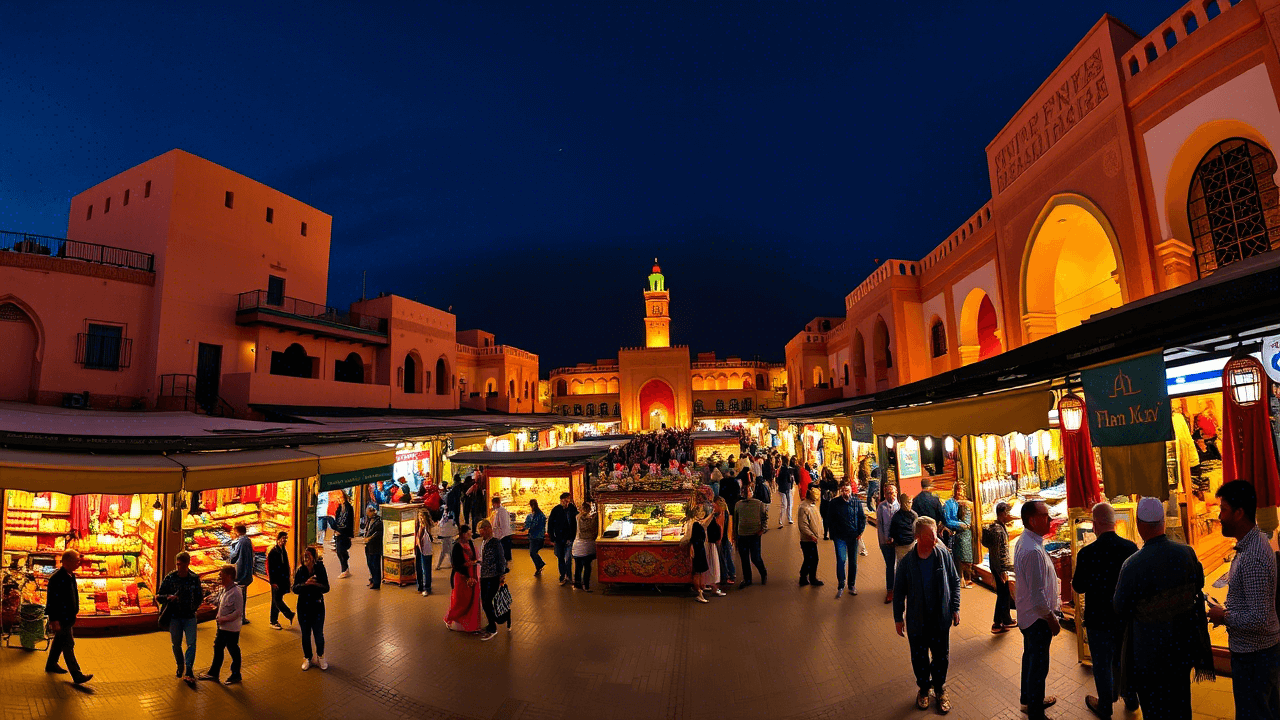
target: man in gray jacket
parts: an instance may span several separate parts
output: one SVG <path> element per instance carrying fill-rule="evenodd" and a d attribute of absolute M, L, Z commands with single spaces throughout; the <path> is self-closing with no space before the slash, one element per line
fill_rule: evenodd
<path fill-rule="evenodd" d="M 252 583 L 255 563 L 255 552 L 247 531 L 247 526 L 243 523 L 238 523 L 234 526 L 235 538 L 231 544 L 231 551 L 229 559 L 236 569 L 235 583 L 240 589 L 242 597 L 241 609 L 242 617 L 242 624 L 249 624 L 247 617 L 247 587 Z"/>
<path fill-rule="evenodd" d="M 950 552 L 938 542 L 936 521 L 932 518 L 921 516 L 914 523 L 915 547 L 901 559 L 896 569 L 893 594 L 893 607 L 896 630 L 899 636 L 905 635 L 909 641 L 911 661 L 919 689 L 916 704 L 920 710 L 928 709 L 931 701 L 930 690 L 934 691 L 940 713 L 947 714 L 952 708 L 945 687 L 949 658 L 949 635 L 951 627 L 959 624 L 960 590 L 959 577 Z"/>

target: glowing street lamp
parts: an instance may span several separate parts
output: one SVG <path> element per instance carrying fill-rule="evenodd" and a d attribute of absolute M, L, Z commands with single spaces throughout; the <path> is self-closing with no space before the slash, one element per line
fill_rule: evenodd
<path fill-rule="evenodd" d="M 1059 417 L 1064 431 L 1073 432 L 1080 430 L 1084 414 L 1084 400 L 1074 393 L 1068 393 L 1059 401 L 1058 408 Z"/>

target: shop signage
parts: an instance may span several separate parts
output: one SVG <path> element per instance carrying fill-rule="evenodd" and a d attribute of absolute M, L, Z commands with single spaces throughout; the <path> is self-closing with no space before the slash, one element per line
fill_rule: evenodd
<path fill-rule="evenodd" d="M 1280 382 L 1280 336 L 1271 336 L 1265 338 L 1262 343 L 1262 363 L 1269 378 L 1274 382 Z"/>
<path fill-rule="evenodd" d="M 874 443 L 872 425 L 872 417 L 869 415 L 857 415 L 851 417 L 851 426 L 850 431 L 852 440 L 856 442 L 867 443 Z"/>
<path fill-rule="evenodd" d="M 353 486 L 387 480 L 392 476 L 393 465 L 385 465 L 361 470 L 337 473 L 324 474 L 320 475 L 320 486 L 323 491 L 335 490 Z"/>
<path fill-rule="evenodd" d="M 1173 433 L 1163 353 L 1157 352 L 1136 358 L 1082 371 L 1081 376 L 1085 393 L 1086 415 L 1093 445 L 1100 447 L 1126 446 L 1173 440 Z"/>
<path fill-rule="evenodd" d="M 397 450 L 395 457 L 397 463 L 406 462 L 411 462 L 419 460 L 430 460 L 431 456 L 430 450 Z"/>
<path fill-rule="evenodd" d="M 915 438 L 909 437 L 898 444 L 897 455 L 898 461 L 899 477 L 906 478 L 920 477 L 922 472 L 919 442 Z"/>

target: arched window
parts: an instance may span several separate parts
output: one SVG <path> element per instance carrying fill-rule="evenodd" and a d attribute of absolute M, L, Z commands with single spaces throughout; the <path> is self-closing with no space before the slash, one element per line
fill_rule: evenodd
<path fill-rule="evenodd" d="M 272 352 L 270 374 L 300 378 L 312 378 L 312 358 L 307 355 L 307 351 L 301 344 L 293 343 L 287 347 L 284 352 Z"/>
<path fill-rule="evenodd" d="M 584 381 L 582 391 L 585 394 L 596 394 L 596 383 L 594 379 L 589 378 Z"/>
<path fill-rule="evenodd" d="M 933 358 L 944 357 L 947 353 L 947 341 L 945 325 L 940 318 L 935 318 L 930 330 L 931 349 Z"/>
<path fill-rule="evenodd" d="M 517 397 L 515 380 L 509 380 L 508 391 L 508 397 L 513 398 Z"/>
<path fill-rule="evenodd" d="M 524 398 L 529 400 L 530 394 L 530 383 L 526 380 L 524 383 Z"/>
<path fill-rule="evenodd" d="M 715 404 L 716 412 L 720 413 L 725 411 L 725 403 L 723 399 L 717 399 Z"/>
<path fill-rule="evenodd" d="M 607 381 L 606 386 L 606 391 L 609 393 L 619 393 L 619 380 L 616 378 L 612 378 Z"/>
<path fill-rule="evenodd" d="M 699 399 L 694 401 L 694 405 L 693 409 L 695 414 L 701 414 L 705 413 L 705 406 L 703 400 Z"/>
<path fill-rule="evenodd" d="M 609 417 L 609 407 L 608 403 L 603 402 L 599 404 L 599 415 L 602 417 Z"/>
<path fill-rule="evenodd" d="M 436 382 L 435 391 L 437 395 L 443 395 L 448 394 L 452 389 L 449 387 L 451 378 L 445 358 L 441 357 L 437 361 L 435 365 L 435 374 Z"/>
<path fill-rule="evenodd" d="M 756 376 L 755 385 L 756 389 L 767 389 L 768 386 L 764 374 L 757 373 Z"/>
<path fill-rule="evenodd" d="M 358 353 L 352 352 L 345 359 L 335 361 L 334 379 L 339 382 L 356 383 L 364 383 L 364 366 L 362 358 Z"/>
<path fill-rule="evenodd" d="M 491 378 L 486 380 L 485 388 L 485 392 L 486 396 L 496 396 L 497 392 L 497 385 L 495 379 Z"/>
<path fill-rule="evenodd" d="M 753 402 L 751 398 L 744 398 L 742 401 L 742 410 L 746 412 L 750 412 L 753 407 Z"/>
<path fill-rule="evenodd" d="M 563 378 L 556 381 L 556 396 L 563 396 L 568 394 L 568 387 L 566 382 Z"/>
<path fill-rule="evenodd" d="M 732 398 L 729 402 L 729 411 L 735 413 L 740 411 L 740 406 L 738 398 Z"/>
<path fill-rule="evenodd" d="M 590 417 L 595 417 L 595 405 L 591 403 L 586 403 L 586 415 Z"/>
<path fill-rule="evenodd" d="M 414 354 L 410 353 L 405 358 L 403 366 L 404 371 L 403 382 L 403 391 L 406 393 L 418 393 L 420 389 L 418 380 L 419 366 Z"/>
<path fill-rule="evenodd" d="M 581 404 L 574 404 L 574 410 L 573 414 L 576 416 L 581 416 L 583 413 L 583 408 Z"/>
<path fill-rule="evenodd" d="M 850 382 L 850 372 L 848 363 L 843 363 L 843 384 L 847 386 Z"/>
<path fill-rule="evenodd" d="M 1267 148 L 1245 139 L 1234 138 L 1219 143 L 1202 158 L 1193 177 L 1188 199 L 1188 215 L 1199 274 L 1203 278 L 1221 267 L 1280 247 L 1280 196 L 1273 176 L 1277 168 L 1276 159 Z"/>
<path fill-rule="evenodd" d="M 702 391 L 704 387 L 703 384 L 703 380 L 702 376 L 698 375 L 694 375 L 691 379 L 691 390 L 696 391 Z"/>
<path fill-rule="evenodd" d="M 613 408 L 613 416 L 620 416 L 620 403 L 614 403 Z"/>

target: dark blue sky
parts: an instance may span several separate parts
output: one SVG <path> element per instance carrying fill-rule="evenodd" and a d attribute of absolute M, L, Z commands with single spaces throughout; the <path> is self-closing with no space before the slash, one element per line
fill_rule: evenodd
<path fill-rule="evenodd" d="M 641 290 L 652 259 L 658 255 L 671 287 L 674 340 L 697 350 L 781 360 L 785 342 L 813 315 L 842 313 L 842 298 L 874 268 L 873 258 L 922 257 L 990 196 L 983 148 L 1086 31 L 1108 10 L 1143 35 L 1181 6 L 1170 0 L 1080 0 L 1070 3 L 700 3 L 462 4 L 458 3 L 228 4 L 5 4 L 0 40 L 0 228 L 64 236 L 70 196 L 135 164 L 179 146 L 294 196 L 334 216 L 328 303 L 342 307 L 359 296 L 361 271 L 367 271 L 369 292 L 390 291 L 457 312 L 459 329 L 480 326 L 542 357 L 543 372 L 643 343 Z"/>

